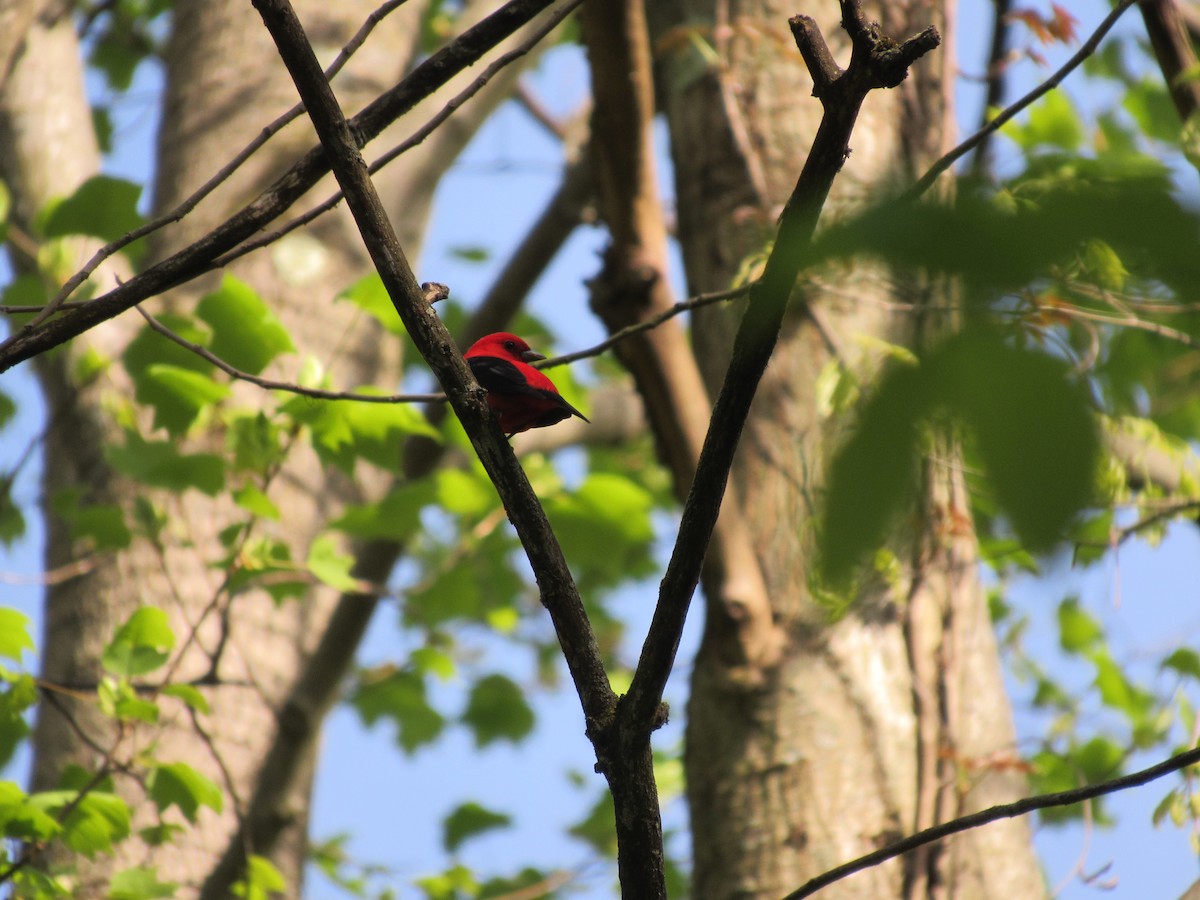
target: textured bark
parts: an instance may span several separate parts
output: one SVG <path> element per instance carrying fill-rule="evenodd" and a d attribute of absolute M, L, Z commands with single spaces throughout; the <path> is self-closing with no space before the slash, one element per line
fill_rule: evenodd
<path fill-rule="evenodd" d="M 843 424 L 820 409 L 816 381 L 837 347 L 841 363 L 866 377 L 878 361 L 862 350 L 861 336 L 911 344 L 917 329 L 886 311 L 897 287 L 880 271 L 859 264 L 823 274 L 809 286 L 819 325 L 798 316 L 788 322 L 754 403 L 734 473 L 775 612 L 789 639 L 779 671 L 762 690 L 744 690 L 729 678 L 711 616 L 694 669 L 686 754 L 695 861 L 695 894 L 707 898 L 781 896 L 816 874 L 935 821 L 1021 794 L 1022 782 L 997 763 L 1012 754 L 1013 730 L 975 567 L 974 543 L 961 486 L 942 468 L 931 467 L 919 538 L 897 545 L 903 564 L 898 580 L 866 584 L 838 622 L 812 598 L 810 581 L 812 514 L 822 494 L 822 465 Z M 679 0 L 652 5 L 662 99 L 672 134 L 681 239 L 690 292 L 720 289 L 764 243 L 816 130 L 821 107 L 808 97 L 812 84 L 787 34 L 787 18 L 798 10 L 784 3 Z M 870 95 L 861 113 L 849 157 L 824 214 L 834 218 L 884 190 L 888 178 L 909 178 L 940 151 L 951 116 L 942 72 L 952 70 L 953 49 L 946 48 L 919 62 L 900 89 Z M 1011 822 L 952 842 L 922 858 L 891 863 L 826 889 L 830 897 L 1036 897 L 1044 891 L 1025 822 Z M 711 386 L 722 376 L 732 334 L 729 310 L 697 313 L 694 342 Z M 946 9 L 894 3 L 866 10 L 899 40 L 930 24 L 950 35 Z M 832 3 L 813 10 L 836 57 L 845 63 L 846 43 Z M 695 48 L 688 29 L 713 45 L 720 65 L 710 64 Z"/>
<path fill-rule="evenodd" d="M 160 727 L 117 734 L 89 703 L 59 696 L 40 711 L 35 738 L 34 788 L 55 787 L 65 767 L 75 762 L 94 769 L 112 747 L 120 760 L 153 742 L 155 759 L 192 764 L 227 791 L 223 813 L 201 809 L 198 826 L 164 849 L 127 842 L 115 859 L 98 859 L 80 872 L 78 896 L 101 896 L 109 874 L 132 863 L 157 865 L 160 878 L 181 883 L 190 897 L 223 851 L 258 777 L 261 760 L 276 731 L 275 715 L 320 632 L 333 599 L 324 589 L 280 608 L 262 594 L 225 595 L 215 563 L 226 554 L 216 534 L 238 516 L 228 499 L 151 492 L 110 470 L 103 449 L 123 440 L 108 410 L 132 389 L 117 364 L 86 389 L 71 383 L 71 361 L 89 347 L 115 359 L 142 323 L 130 315 L 100 327 L 41 367 L 52 416 L 45 472 L 46 498 L 65 488 L 80 487 L 85 502 L 130 505 L 139 496 L 159 505 L 169 517 L 160 547 L 141 539 L 129 551 L 105 558 L 91 574 L 53 588 L 47 600 L 43 674 L 47 680 L 88 690 L 101 677 L 100 654 L 116 627 L 141 603 L 166 608 L 181 644 L 195 631 L 172 674 L 174 680 L 199 680 L 213 712 L 197 721 L 165 697 Z M 166 61 L 166 91 L 158 146 L 155 210 L 171 209 L 296 99 L 296 92 L 261 22 L 249 4 L 229 1 L 177 3 Z M 46 4 L 14 49 L 0 109 L 0 150 L 19 222 L 29 223 L 48 198 L 69 193 L 100 165 L 84 90 L 79 48 L 62 4 Z M 338 212 L 268 250 L 246 258 L 232 270 L 261 293 L 289 328 L 301 354 L 313 353 L 342 385 L 395 383 L 398 360 L 369 318 L 333 297 L 370 266 L 347 215 Z M 352 485 L 298 443 L 268 489 L 283 515 L 280 524 L 258 526 L 290 546 L 293 558 L 305 559 L 310 541 L 345 499 L 379 496 L 389 479 L 361 468 Z M 506 72 L 455 122 L 378 180 L 398 205 L 411 252 L 416 254 L 437 178 L 513 83 L 516 72 Z M 296 150 L 312 145 L 312 128 L 303 118 L 292 124 L 183 222 L 155 238 L 153 252 L 160 256 L 198 236 L 290 163 Z M 393 83 L 413 56 L 422 4 L 413 2 L 383 22 L 336 82 L 342 102 L 352 111 Z M 313 759 L 310 751 L 298 765 L 286 827 L 273 859 L 299 894 Z M 332 55 L 376 6 L 374 2 L 310 3 L 299 5 L 317 51 Z M 48 568 L 77 558 L 66 528 L 49 512 Z M 136 810 L 136 826 L 155 819 L 141 786 L 118 775 L 117 784 Z M 217 279 L 213 276 L 152 304 L 188 309 Z M 300 356 L 279 362 L 276 375 L 295 377 Z M 185 442 L 188 449 L 222 449 L 213 439 L 198 437 Z M 405 135 L 420 123 L 420 110 L 395 128 Z M 237 386 L 248 405 L 261 402 L 255 389 Z M 319 200 L 334 189 L 330 178 L 312 192 Z M 473 72 L 447 87 L 447 96 L 471 79 Z M 474 3 L 463 17 L 469 19 L 486 4 Z"/>
<path fill-rule="evenodd" d="M 220 572 L 210 567 L 224 554 L 218 530 L 238 518 L 228 498 L 209 499 L 191 491 L 180 498 L 146 490 L 108 469 L 102 449 L 124 440 L 104 408 L 130 389 L 118 365 L 84 391 L 71 384 L 68 364 L 43 367 L 52 414 L 45 475 L 47 497 L 72 485 L 84 488 L 86 502 L 113 502 L 127 509 L 139 494 L 162 507 L 169 519 L 160 549 L 144 539 L 122 554 L 105 558 L 95 573 L 51 589 L 47 604 L 43 677 L 85 689 L 101 676 L 99 657 L 116 626 L 140 604 L 153 603 L 167 610 L 181 645 L 194 628 L 196 638 L 180 656 L 175 680 L 203 679 L 212 714 L 197 720 L 165 698 L 160 727 L 117 735 L 87 703 L 61 698 L 41 711 L 35 739 L 35 788 L 52 788 L 70 763 L 96 766 L 102 750 L 116 745 L 118 760 L 152 744 L 157 760 L 188 762 L 228 791 L 222 814 L 201 810 L 198 827 L 188 831 L 172 846 L 156 850 L 129 841 L 112 860 L 100 858 L 80 872 L 79 896 L 99 896 L 111 872 L 137 862 L 158 865 L 160 876 L 194 889 L 223 847 L 258 772 L 264 744 L 272 735 L 275 712 L 321 626 L 331 597 L 317 590 L 303 602 L 277 607 L 266 595 L 250 593 L 230 599 L 222 590 Z M 178 4 L 167 62 L 167 90 L 160 133 L 155 208 L 175 205 L 272 118 L 295 102 L 295 93 L 253 11 L 239 2 Z M 303 267 L 284 251 L 252 257 L 235 271 L 270 299 L 302 349 L 323 359 L 342 383 L 384 382 L 387 369 L 376 334 L 348 305 L 331 303 L 334 293 L 360 275 L 365 259 L 350 239 L 335 240 L 341 224 L 332 219 L 317 230 L 325 242 L 296 243 L 308 256 Z M 24 192 L 32 211 L 51 195 L 67 193 L 98 164 L 94 146 L 88 156 L 75 149 L 91 140 L 90 116 L 83 97 L 78 48 L 70 45 L 71 22 L 62 18 L 55 24 L 63 46 L 51 63 L 35 45 L 38 29 L 30 31 L 24 51 L 32 82 L 50 86 L 71 135 L 45 136 L 43 149 L 71 153 L 88 172 L 50 168 L 45 190 Z M 287 524 L 276 531 L 299 560 L 338 500 L 372 488 L 363 478 L 356 487 L 329 473 L 299 445 L 269 489 Z M 234 200 L 283 165 L 294 142 L 287 132 L 155 247 L 178 246 L 227 213 Z M 349 67 L 357 92 L 377 91 L 402 70 L 405 27 L 390 20 L 375 35 L 391 52 L 368 49 Z M 274 860 L 293 885 L 301 880 L 312 758 L 298 784 L 287 836 Z M 125 317 L 91 333 L 65 355 L 69 360 L 90 346 L 114 358 L 141 325 L 137 317 Z M 321 40 L 341 44 L 374 7 L 366 2 L 338 5 L 338 22 L 326 17 L 314 26 Z M 50 515 L 49 567 L 61 566 L 76 554 L 65 528 Z M 142 826 L 153 823 L 153 811 L 138 785 L 118 778 Z M 216 279 L 210 279 L 168 300 L 185 310 Z M 35 110 L 23 110 L 22 127 L 40 121 Z M 341 337 L 340 351 L 331 355 L 330 334 Z M 287 130 L 306 141 L 302 121 Z"/>

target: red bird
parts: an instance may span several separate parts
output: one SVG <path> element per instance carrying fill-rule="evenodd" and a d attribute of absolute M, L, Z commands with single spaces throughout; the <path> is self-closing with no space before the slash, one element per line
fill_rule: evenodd
<path fill-rule="evenodd" d="M 531 349 L 524 340 L 510 333 L 499 332 L 485 336 L 471 346 L 465 356 L 477 381 L 487 392 L 487 401 L 505 435 L 510 438 L 515 434 L 534 428 L 553 425 L 574 415 L 588 422 L 587 418 L 561 396 L 550 379 L 528 363 L 546 358 Z"/>

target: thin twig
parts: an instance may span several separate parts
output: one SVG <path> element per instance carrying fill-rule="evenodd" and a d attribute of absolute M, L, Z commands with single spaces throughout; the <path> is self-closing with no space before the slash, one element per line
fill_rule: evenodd
<path fill-rule="evenodd" d="M 996 131 L 1031 104 L 1059 85 L 1065 78 L 1096 50 L 1100 42 L 1118 20 L 1137 0 L 1120 0 L 1075 54 L 1049 78 L 1018 100 L 1006 108 L 987 124 L 935 162 L 919 180 L 901 196 L 906 200 L 915 200 L 925 193 L 942 173 L 951 167 L 956 161 L 976 147 L 989 135 Z"/>
<path fill-rule="evenodd" d="M 0 346 L 0 372 L 61 344 L 118 315 L 147 298 L 186 282 L 211 269 L 212 261 L 242 243 L 286 211 L 330 171 L 325 150 L 319 145 L 312 147 L 275 182 L 221 224 L 195 242 L 81 308 L 53 318 L 37 329 L 26 325 L 15 331 L 9 341 Z M 379 135 L 381 131 L 552 4 L 555 0 L 511 0 L 424 61 L 399 83 L 366 106 L 349 122 L 357 146 L 361 147 Z"/>
<path fill-rule="evenodd" d="M 170 329 L 138 304 L 135 308 L 151 329 L 213 365 L 234 379 L 244 381 L 267 390 L 285 391 L 315 399 L 390 404 L 416 402 L 436 402 L 445 400 L 445 394 L 431 393 L 376 395 L 304 387 L 298 384 L 257 376 L 236 368 L 199 344 L 189 341 Z"/>
<path fill-rule="evenodd" d="M 1184 768 L 1200 763 L 1200 748 L 1195 748 L 1172 757 L 1161 763 L 1135 773 L 1080 788 L 1030 797 L 1008 804 L 1000 805 L 932 827 L 821 874 L 787 896 L 783 900 L 800 900 L 850 875 L 878 865 L 926 844 L 1005 818 L 1011 818 L 1042 809 L 1068 806 L 1125 789 L 1142 785 Z"/>
<path fill-rule="evenodd" d="M 101 264 L 128 245 L 168 225 L 179 221 L 191 212 L 202 200 L 223 183 L 276 134 L 303 112 L 303 104 L 297 103 L 289 110 L 264 127 L 262 131 L 216 173 L 176 207 L 100 248 L 85 265 L 67 280 L 53 298 L 45 305 L 34 310 L 37 314 L 25 327 L 36 328 L 54 313 L 75 306 L 66 304 L 67 298 L 86 282 Z M 384 5 L 372 13 L 326 71 L 326 77 L 332 79 L 360 47 L 373 28 L 385 17 L 408 0 L 389 0 Z M 0 343 L 1 351 L 16 337 L 15 333 L 9 339 Z"/>
<path fill-rule="evenodd" d="M 470 84 L 452 98 L 420 128 L 400 143 L 370 163 L 367 171 L 373 176 L 397 158 L 425 141 L 435 130 L 466 102 L 473 97 L 506 67 L 527 54 L 570 13 L 581 4 L 583 0 L 569 0 L 566 4 L 549 17 L 545 23 L 534 31 L 516 47 L 496 59 Z M 251 241 L 246 242 L 212 262 L 215 268 L 225 267 L 237 259 L 274 242 L 291 232 L 310 223 L 335 207 L 344 199 L 344 193 L 340 189 L 319 205 L 280 227 Z"/>

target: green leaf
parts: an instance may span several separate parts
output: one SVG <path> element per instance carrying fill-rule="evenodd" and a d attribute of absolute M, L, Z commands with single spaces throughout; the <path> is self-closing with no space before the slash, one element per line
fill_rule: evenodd
<path fill-rule="evenodd" d="M 1142 133 L 1150 137 L 1168 144 L 1177 145 L 1180 139 L 1181 125 L 1170 95 L 1161 78 L 1147 78 L 1128 86 L 1122 97 L 1122 104 L 1127 112 L 1135 119 Z"/>
<path fill-rule="evenodd" d="M 468 470 L 445 468 L 437 471 L 434 476 L 435 487 L 438 506 L 449 513 L 472 519 L 479 518 L 499 506 L 499 499 L 492 484 L 475 469 Z"/>
<path fill-rule="evenodd" d="M 52 815 L 46 811 L 44 804 L 32 801 L 14 782 L 0 781 L 0 833 L 3 837 L 40 843 L 55 837 L 62 831 L 62 827 Z"/>
<path fill-rule="evenodd" d="M 1085 131 L 1078 114 L 1067 94 L 1059 89 L 1048 93 L 1029 109 L 1026 125 L 1012 121 L 1001 127 L 1001 133 L 1015 141 L 1027 152 L 1042 149 L 1048 146 L 1074 152 L 1080 147 L 1085 137 Z"/>
<path fill-rule="evenodd" d="M 406 622 L 431 627 L 458 618 L 484 621 L 498 611 L 511 608 L 526 585 L 513 569 L 510 556 L 515 548 L 515 541 L 508 529 L 496 529 L 479 538 L 469 539 L 468 550 L 460 553 L 459 548 L 449 548 L 443 555 L 429 562 L 430 575 L 408 593 L 404 614 Z"/>
<path fill-rule="evenodd" d="M 287 890 L 287 883 L 283 876 L 270 860 L 259 855 L 251 855 L 248 860 L 245 879 L 235 884 L 233 888 L 233 894 L 246 900 L 266 900 Z"/>
<path fill-rule="evenodd" d="M 406 482 L 392 488 L 380 502 L 365 504 L 348 504 L 343 515 L 332 522 L 330 527 L 353 537 L 365 539 L 384 539 L 402 542 L 407 540 L 421 529 L 420 510 L 435 500 L 435 488 L 430 480 L 424 479 L 416 482 Z"/>
<path fill-rule="evenodd" d="M 277 506 L 271 501 L 267 495 L 254 485 L 247 485 L 233 492 L 233 497 L 238 506 L 258 517 L 274 521 L 279 521 L 281 515 Z"/>
<path fill-rule="evenodd" d="M 513 743 L 521 741 L 532 732 L 535 722 L 535 715 L 519 686 L 507 677 L 499 674 L 492 674 L 481 679 L 472 687 L 462 721 L 472 730 L 477 748 L 481 748 L 499 740 L 507 740 Z"/>
<path fill-rule="evenodd" d="M 164 427 L 172 434 L 181 434 L 189 428 L 206 408 L 227 399 L 232 392 L 229 386 L 214 380 L 212 372 L 203 373 L 180 367 L 163 364 L 155 364 L 148 367 L 144 374 L 143 390 L 155 397 L 155 427 Z M 149 384 L 157 385 L 158 390 L 150 389 Z"/>
<path fill-rule="evenodd" d="M 100 504 L 85 506 L 79 506 L 80 495 L 78 491 L 59 491 L 51 500 L 52 511 L 71 526 L 72 540 L 89 542 L 96 551 L 125 549 L 131 543 L 133 535 L 126 523 L 123 510 L 116 505 Z"/>
<path fill-rule="evenodd" d="M 338 300 L 348 300 L 369 314 L 390 333 L 397 336 L 407 336 L 407 332 L 377 272 L 372 272 L 338 295 Z"/>
<path fill-rule="evenodd" d="M 206 453 L 188 454 L 181 453 L 173 442 L 148 442 L 132 432 L 126 432 L 126 443 L 122 446 L 109 446 L 105 452 L 109 462 L 119 471 L 145 485 L 180 492 L 189 488 L 194 488 L 209 496 L 216 496 L 224 488 L 225 474 L 224 462 L 220 456 Z"/>
<path fill-rule="evenodd" d="M 113 241 L 143 224 L 145 219 L 136 211 L 142 187 L 132 182 L 106 175 L 97 175 L 87 180 L 70 196 L 52 204 L 44 215 L 42 226 L 43 236 L 51 238 L 77 234 L 90 235 L 108 242 Z"/>
<path fill-rule="evenodd" d="M 347 400 L 318 402 L 306 397 L 296 397 L 284 404 L 280 410 L 311 429 L 313 445 L 323 462 L 335 465 L 352 476 L 356 459 L 361 457 L 386 470 L 395 470 L 399 467 L 403 443 L 408 437 L 416 435 L 439 439 L 439 434 L 412 404 L 357 402 Z M 364 396 L 386 396 L 385 392 L 370 388 L 361 388 L 356 392 Z"/>
<path fill-rule="evenodd" d="M 512 824 L 512 816 L 493 811 L 473 802 L 467 802 L 460 805 L 447 815 L 443 822 L 443 847 L 449 853 L 453 854 L 468 840 L 492 830 L 508 827 Z"/>
<path fill-rule="evenodd" d="M 155 410 L 154 428 L 164 427 L 174 435 L 182 434 L 195 420 L 200 410 L 222 397 L 212 395 L 214 391 L 227 390 L 214 382 L 216 368 L 199 356 L 146 326 L 138 334 L 121 355 L 122 361 L 135 385 L 135 397 L 139 403 L 150 406 Z M 164 311 L 157 316 L 159 323 L 184 340 L 206 348 L 212 336 L 191 317 Z"/>
<path fill-rule="evenodd" d="M 322 534 L 315 539 L 310 547 L 308 558 L 306 564 L 310 572 L 323 583 L 341 592 L 353 592 L 361 589 L 360 582 L 350 574 L 355 561 L 354 557 L 341 551 L 335 538 L 329 534 Z"/>
<path fill-rule="evenodd" d="M 250 286 L 227 274 L 219 289 L 203 297 L 197 308 L 197 316 L 211 326 L 213 334 L 209 349 L 216 355 L 237 369 L 256 375 L 261 373 L 277 355 L 297 351 L 289 334 L 277 317 Z"/>
<path fill-rule="evenodd" d="M 156 703 L 139 697 L 127 680 L 115 681 L 106 677 L 100 684 L 97 691 L 101 711 L 106 715 L 122 721 L 134 720 L 152 724 L 158 721 L 160 711 Z"/>
<path fill-rule="evenodd" d="M 4 428 L 11 422 L 17 411 L 17 405 L 8 394 L 0 391 L 0 431 Z"/>
<path fill-rule="evenodd" d="M 62 838 L 69 848 L 90 858 L 96 854 L 112 852 L 114 843 L 122 840 L 130 834 L 131 811 L 124 800 L 115 794 L 95 789 L 81 796 L 78 790 L 56 790 L 30 795 L 30 801 L 49 813 L 58 814 L 71 803 L 77 803 L 62 824 Z"/>
<path fill-rule="evenodd" d="M 37 686 L 33 677 L 27 674 L 7 676 L 0 692 L 0 767 L 6 766 L 11 760 L 17 748 L 30 732 L 30 727 L 26 719 L 26 712 L 33 707 L 38 698 Z M 0 634 L 3 634 L 3 625 L 0 623 Z"/>
<path fill-rule="evenodd" d="M 119 630 L 104 652 L 103 661 L 106 670 L 120 677 L 133 677 L 153 671 L 166 662 L 175 644 L 175 636 L 169 625 L 165 612 L 156 608 L 143 606 L 134 612 Z"/>
<path fill-rule="evenodd" d="M 1182 675 L 1187 676 L 1200 681 L 1200 654 L 1188 648 L 1180 647 L 1174 651 L 1162 661 L 1161 668 L 1174 670 Z M 0 624 L 0 634 L 3 634 L 3 626 Z"/>
<path fill-rule="evenodd" d="M 190 708 L 203 714 L 207 714 L 212 711 L 206 698 L 195 686 L 188 684 L 172 684 L 164 687 L 161 692 L 163 695 L 177 698 Z"/>
<path fill-rule="evenodd" d="M 923 368 L 943 402 L 971 428 L 993 492 L 1024 546 L 1034 551 L 1048 550 L 1064 536 L 1068 524 L 1092 497 L 1100 447 L 1096 426 L 1083 391 L 1069 381 L 1066 364 L 1041 353 L 1010 347 L 991 331 L 977 330 L 956 335 L 932 353 Z"/>
<path fill-rule="evenodd" d="M 14 478 L 10 475 L 0 476 L 0 545 L 8 547 L 25 535 L 26 527 L 26 521 L 23 513 L 12 497 L 12 490 L 14 483 Z"/>
<path fill-rule="evenodd" d="M 228 418 L 227 443 L 232 451 L 234 468 L 241 471 L 265 472 L 283 458 L 282 429 L 261 411 L 250 415 L 234 414 Z"/>
<path fill-rule="evenodd" d="M 30 620 L 28 616 L 15 609 L 0 607 L 0 655 L 20 664 L 23 650 L 35 650 L 35 644 L 28 631 Z"/>
<path fill-rule="evenodd" d="M 148 780 L 148 793 L 155 802 L 159 811 L 163 812 L 172 805 L 176 806 L 188 821 L 195 824 L 198 810 L 202 806 L 206 806 L 219 813 L 223 807 L 223 795 L 219 787 L 206 777 L 185 763 L 179 762 L 159 765 L 153 769 Z"/>
<path fill-rule="evenodd" d="M 854 568 L 883 544 L 887 530 L 914 496 L 916 471 L 917 425 L 929 408 L 919 371 L 908 366 L 892 365 L 887 368 L 881 382 L 863 406 L 853 431 L 834 457 L 829 470 L 829 485 L 818 540 L 822 576 L 834 585 L 845 586 Z"/>
<path fill-rule="evenodd" d="M 415 672 L 384 666 L 361 673 L 359 683 L 349 700 L 365 724 L 371 726 L 384 717 L 396 723 L 397 729 L 397 742 L 405 752 L 410 754 L 423 745 L 432 742 L 440 735 L 445 725 L 445 719 L 427 702 L 425 680 Z"/>
<path fill-rule="evenodd" d="M 1060 642 L 1063 650 L 1069 653 L 1081 653 L 1089 650 L 1103 639 L 1103 629 L 1093 617 L 1080 607 L 1078 598 L 1068 597 L 1061 602 L 1058 608 L 1058 618 L 1060 633 Z"/>
<path fill-rule="evenodd" d="M 654 533 L 651 516 L 654 506 L 654 496 L 630 478 L 618 473 L 591 473 L 575 491 L 553 493 L 545 501 L 546 511 L 567 557 L 585 586 L 588 578 L 598 579 L 605 584 L 652 573 L 654 569 L 650 554 Z"/>
<path fill-rule="evenodd" d="M 174 897 L 179 885 L 174 883 L 160 882 L 157 876 L 157 867 L 150 866 L 127 869 L 115 874 L 110 883 L 107 896 L 108 900 L 153 900 Z"/>
<path fill-rule="evenodd" d="M 1149 713 L 1154 704 L 1154 697 L 1132 682 L 1125 671 L 1112 660 L 1107 651 L 1102 648 L 1093 652 L 1092 661 L 1096 668 L 1096 686 L 1105 705 L 1126 715 L 1135 726 Z"/>
<path fill-rule="evenodd" d="M 604 791 L 592 808 L 586 818 L 569 829 L 569 834 L 583 841 L 602 857 L 616 858 L 617 850 L 615 823 L 615 813 L 611 793 Z"/>

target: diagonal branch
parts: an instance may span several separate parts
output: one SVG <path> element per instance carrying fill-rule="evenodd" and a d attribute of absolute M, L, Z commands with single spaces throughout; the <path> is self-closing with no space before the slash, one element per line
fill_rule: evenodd
<path fill-rule="evenodd" d="M 919 197 L 946 171 L 960 158 L 981 144 L 990 134 L 994 133 L 1023 110 L 1056 87 L 1097 49 L 1100 43 L 1122 15 L 1134 4 L 1137 0 L 1120 0 L 1073 56 L 1049 78 L 1005 109 L 987 124 L 935 162 L 917 182 L 903 194 L 904 198 L 911 200 Z"/>
<path fill-rule="evenodd" d="M 605 727 L 612 714 L 615 700 L 583 605 L 557 541 L 543 511 L 509 445 L 502 436 L 462 356 L 456 350 L 448 332 L 424 299 L 369 177 L 356 140 L 320 68 L 306 36 L 288 0 L 255 0 L 255 5 L 277 45 L 280 55 L 294 80 L 373 261 L 410 336 L 437 377 L 506 507 L 538 580 L 543 602 L 551 615 L 592 734 Z"/>
<path fill-rule="evenodd" d="M 828 68 L 819 48 L 824 44 L 813 19 L 800 15 L 789 21 L 805 59 L 818 65 L 813 81 L 822 85 L 820 96 L 825 113 L 799 179 L 782 215 L 776 240 L 760 280 L 752 286 L 748 308 L 739 327 L 728 371 L 712 417 L 693 484 L 684 507 L 679 533 L 659 594 L 659 600 L 629 692 L 623 699 L 622 715 L 632 728 L 651 728 L 656 720 L 660 699 L 674 660 L 690 602 L 697 584 L 704 551 L 715 525 L 735 452 L 753 397 L 775 346 L 787 306 L 821 210 L 835 178 L 849 153 L 849 138 L 864 98 L 874 88 L 899 85 L 911 64 L 941 42 L 936 29 L 930 27 L 901 44 L 886 40 L 864 17 L 859 0 L 842 0 L 843 24 L 853 41 L 852 61 L 845 71 Z"/>
<path fill-rule="evenodd" d="M 1182 16 L 1175 0 L 1143 0 L 1139 5 L 1152 47 L 1181 120 L 1185 123 L 1200 109 L 1200 83 L 1196 76 L 1197 58 L 1196 51 Z"/>
<path fill-rule="evenodd" d="M 783 900 L 801 900 L 850 875 L 874 866 L 924 845 L 991 822 L 1027 814 L 1035 810 L 1072 805 L 1132 787 L 1139 786 L 1200 762 L 1200 747 L 1178 754 L 1159 764 L 1131 774 L 1080 788 L 1026 798 L 1009 804 L 1000 805 L 931 827 L 892 844 L 821 874 L 786 896 Z"/>
<path fill-rule="evenodd" d="M 229 251 L 283 213 L 330 171 L 325 151 L 320 145 L 312 148 L 265 191 L 206 236 L 86 305 L 43 324 L 40 328 L 22 327 L 0 346 L 0 372 L 63 343 L 125 311 L 145 299 L 173 288 L 208 270 L 214 259 Z M 357 149 L 362 147 L 395 120 L 552 4 L 555 0 L 512 0 L 415 68 L 405 79 L 367 106 L 350 121 L 349 129 Z"/>
<path fill-rule="evenodd" d="M 315 747 L 324 717 L 335 702 L 380 599 L 379 593 L 346 592 L 339 598 L 319 642 L 280 711 L 272 742 L 243 821 L 206 881 L 200 900 L 225 900 L 243 869 L 247 848 L 264 855 L 271 855 L 284 825 L 296 781 Z M 581 221 L 590 192 L 590 180 L 581 166 L 569 166 L 561 186 L 505 266 L 466 325 L 461 341 L 464 345 L 477 336 L 502 328 L 543 270 Z M 402 553 L 403 546 L 393 541 L 372 541 L 355 545 L 352 577 L 364 584 L 383 584 Z M 445 445 L 414 438 L 405 444 L 402 479 L 414 480 L 430 474 L 444 457 Z M 427 417 L 435 423 L 445 414 L 444 395 L 438 395 L 438 402 L 425 408 Z"/>

